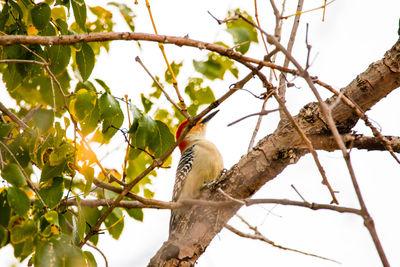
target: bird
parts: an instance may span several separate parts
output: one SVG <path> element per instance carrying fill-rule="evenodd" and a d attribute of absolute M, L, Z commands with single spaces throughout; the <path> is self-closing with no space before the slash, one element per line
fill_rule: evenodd
<path fill-rule="evenodd" d="M 218 110 L 211 113 L 197 122 L 189 131 L 182 141 L 178 145 L 181 153 L 181 157 L 177 168 L 174 187 L 172 197 L 172 201 L 176 202 L 183 199 L 195 199 L 200 197 L 201 193 L 201 189 L 203 185 L 216 179 L 224 168 L 222 156 L 215 144 L 205 138 L 206 133 L 207 123 L 220 111 Z M 185 208 L 171 210 L 170 227 L 170 237 L 173 236 L 175 231 L 181 222 L 182 216 L 185 212 Z M 176 140 L 178 140 L 184 130 L 189 124 L 187 120 L 179 125 L 176 132 Z"/>

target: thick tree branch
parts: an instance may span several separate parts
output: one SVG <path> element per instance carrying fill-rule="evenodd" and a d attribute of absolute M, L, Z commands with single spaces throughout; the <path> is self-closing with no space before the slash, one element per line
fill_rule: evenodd
<path fill-rule="evenodd" d="M 223 181 L 219 185 L 222 190 L 234 198 L 239 199 L 245 199 L 251 196 L 263 185 L 274 178 L 290 164 L 294 164 L 303 156 L 309 152 L 307 149 L 300 148 L 305 145 L 289 121 L 282 121 L 275 132 L 262 139 L 257 146 L 228 171 Z M 150 262 L 148 266 L 192 266 L 204 251 L 210 242 L 232 216 L 236 213 L 241 206 L 237 206 L 220 209 L 209 207 L 194 207 L 188 210 L 185 222 L 178 230 L 181 234 L 179 240 L 167 240 Z M 386 54 L 383 59 L 373 63 L 362 73 L 357 76 L 349 85 L 342 89 L 342 92 L 363 110 L 368 110 L 380 100 L 385 97 L 392 91 L 400 86 L 400 40 Z M 325 122 L 325 116 L 321 113 L 318 103 L 310 103 L 305 106 L 295 118 L 307 136 L 314 135 L 330 134 L 331 133 Z M 341 134 L 349 133 L 359 118 L 356 113 L 343 102 L 340 102 L 331 109 L 333 119 Z M 209 190 L 204 190 L 203 195 L 204 199 L 218 200 L 224 197 Z M 326 99 L 325 104 L 333 103 L 337 97 Z"/>
<path fill-rule="evenodd" d="M 233 59 L 243 64 L 250 63 L 260 64 L 264 66 L 279 70 L 283 72 L 290 73 L 294 75 L 298 75 L 298 71 L 280 66 L 272 63 L 244 56 L 240 53 L 236 52 L 232 49 L 219 45 L 196 40 L 193 40 L 186 37 L 180 37 L 134 32 L 108 32 L 106 33 L 95 33 L 70 35 L 52 36 L 44 36 L 10 35 L 0 36 L 0 45 L 30 44 L 51 45 L 69 45 L 84 42 L 100 42 L 116 40 L 124 40 L 149 41 L 170 44 L 174 44 L 178 46 L 186 46 L 199 48 L 200 50 L 206 49 L 215 52 Z"/>

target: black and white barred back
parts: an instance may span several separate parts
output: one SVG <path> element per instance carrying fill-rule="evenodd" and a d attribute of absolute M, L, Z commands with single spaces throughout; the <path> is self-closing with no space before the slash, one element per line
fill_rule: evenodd
<path fill-rule="evenodd" d="M 195 146 L 195 145 L 188 147 L 183 153 L 180 159 L 177 170 L 174 187 L 173 192 L 172 201 L 176 201 L 178 200 L 185 183 L 185 179 L 187 175 L 191 170 L 193 165 L 194 155 L 193 151 Z"/>
<path fill-rule="evenodd" d="M 195 145 L 187 148 L 183 153 L 180 159 L 177 170 L 174 187 L 173 192 L 172 201 L 178 201 L 181 193 L 184 186 L 187 174 L 191 171 L 193 165 L 194 155 L 193 151 Z M 170 234 L 174 231 L 176 224 L 180 219 L 180 213 L 183 211 L 177 210 L 171 210 L 170 225 Z"/>

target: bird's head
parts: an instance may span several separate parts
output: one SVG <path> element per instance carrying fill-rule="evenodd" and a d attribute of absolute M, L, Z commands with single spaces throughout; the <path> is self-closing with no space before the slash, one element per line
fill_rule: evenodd
<path fill-rule="evenodd" d="M 181 154 L 187 148 L 191 141 L 195 139 L 200 137 L 201 138 L 205 136 L 207 123 L 220 111 L 218 110 L 217 110 L 204 117 L 197 122 L 190 130 L 183 140 L 178 144 L 179 150 L 180 148 Z M 188 125 L 188 120 L 184 120 L 178 127 L 175 136 L 177 141 L 179 137 L 180 137 L 183 131 Z"/>

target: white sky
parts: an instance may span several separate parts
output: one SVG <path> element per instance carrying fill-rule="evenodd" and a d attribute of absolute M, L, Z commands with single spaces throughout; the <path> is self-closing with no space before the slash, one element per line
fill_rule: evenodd
<path fill-rule="evenodd" d="M 305 22 L 310 23 L 309 38 L 312 48 L 313 64 L 309 72 L 338 89 L 346 85 L 373 62 L 382 58 L 383 54 L 397 41 L 400 0 L 363 0 L 353 1 L 337 0 L 327 8 L 325 22 L 321 22 L 322 10 L 311 12 L 302 16 L 293 55 L 304 64 L 307 52 L 305 45 Z M 301 208 L 265 205 L 240 209 L 239 213 L 277 244 L 327 257 L 341 262 L 343 266 L 380 266 L 380 260 L 362 220 L 358 216 L 325 211 L 313 211 Z M 351 155 L 358 180 L 368 208 L 375 221 L 377 231 L 391 266 L 400 266 L 400 255 L 398 248 L 400 237 L 398 207 L 399 167 L 389 154 L 384 152 L 367 152 L 354 150 Z M 253 1 L 193 1 L 151 1 L 152 11 L 160 34 L 183 36 L 189 34 L 189 38 L 212 42 L 222 40 L 229 42 L 229 35 L 223 32 L 224 27 L 217 24 L 206 12 L 209 11 L 219 18 L 224 18 L 228 9 L 242 8 L 254 15 Z M 150 89 L 151 81 L 134 59 L 138 54 L 154 75 L 163 76 L 166 68 L 156 44 L 143 42 L 141 52 L 134 42 L 117 41 L 112 43 L 110 53 L 100 56 L 91 78 L 102 78 L 110 87 L 114 95 L 121 96 L 128 94 L 135 104 L 140 105 L 139 93 Z M 338 266 L 337 264 L 296 253 L 284 251 L 258 241 L 243 239 L 224 229 L 211 243 L 198 262 L 198 267 L 231 266 Z M 169 211 L 145 210 L 144 224 L 126 218 L 124 231 L 119 241 L 101 234 L 99 247 L 106 255 L 110 266 L 145 266 L 167 238 Z M 232 167 L 245 153 L 257 118 L 248 119 L 231 127 L 226 127 L 227 124 L 243 116 L 260 110 L 261 102 L 245 92 L 238 92 L 220 107 L 220 111 L 210 124 L 208 136 L 219 148 L 223 154 L 226 168 Z M 295 165 L 290 166 L 280 175 L 263 187 L 254 198 L 284 198 L 300 200 L 290 185 L 294 185 L 309 202 L 329 203 L 330 197 L 326 189 L 320 184 L 321 178 L 311 157 L 307 155 Z M 318 152 L 332 187 L 340 192 L 337 196 L 341 205 L 358 208 L 357 202 L 346 167 L 340 153 Z M 388 135 L 400 135 L 399 121 L 397 116 L 400 93 L 396 90 L 366 114 Z M 183 92 L 186 77 L 200 77 L 191 66 L 192 59 L 201 59 L 207 53 L 191 48 L 180 48 L 167 44 L 166 51 L 170 60 L 184 61 L 185 66 L 177 79 Z M 169 200 L 172 190 L 175 170 L 180 153 L 176 151 L 173 155 L 172 171 L 160 172 L 153 185 L 156 199 Z M 287 105 L 294 116 L 304 104 L 315 100 L 310 91 L 299 78 L 293 82 L 301 88 L 288 88 Z M 258 1 L 260 21 L 265 30 L 272 34 L 275 21 L 268 1 Z M 137 16 L 136 21 L 137 31 L 153 33 L 143 0 L 139 5 L 133 7 Z M 279 118 L 275 114 L 264 118 L 258 139 L 274 131 Z M 217 97 L 223 94 L 236 79 L 228 73 L 223 81 L 210 83 Z M 16 261 L 12 259 L 12 249 L 8 246 L 0 250 L 0 267 L 7 266 Z M 116 153 L 104 159 L 103 164 L 107 167 L 120 168 L 123 156 Z M 260 81 L 254 80 L 245 87 L 256 93 L 262 92 Z M 286 44 L 293 20 L 288 19 L 283 30 L 283 44 Z M 263 55 L 263 47 L 253 48 L 250 56 L 261 59 Z M 115 27 L 114 31 L 129 31 L 116 13 L 115 18 L 121 23 Z M 305 9 L 322 5 L 322 1 L 306 1 Z M 246 232 L 250 231 L 236 219 L 229 223 Z M 297 1 L 288 1 L 287 14 L 292 14 Z M 371 134 L 360 122 L 356 128 L 360 133 Z M 104 266 L 104 260 L 94 251 L 99 266 Z M 240 78 L 249 72 L 244 68 L 240 67 Z M 169 105 L 162 97 L 159 106 Z M 96 5 L 99 1 L 88 1 L 88 5 Z M 272 102 L 267 105 L 268 109 L 277 106 Z M 327 97 L 331 95 L 321 90 L 321 94 Z"/>

